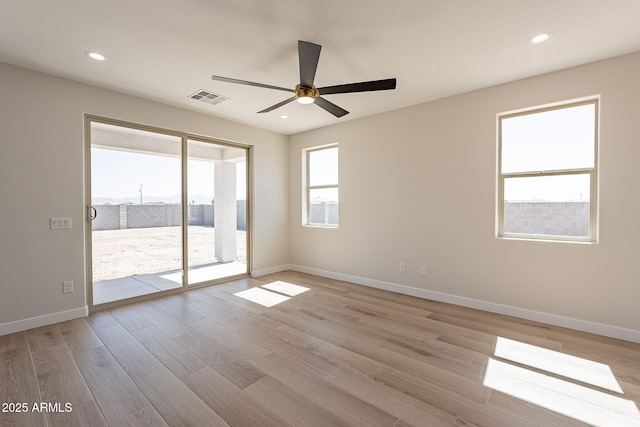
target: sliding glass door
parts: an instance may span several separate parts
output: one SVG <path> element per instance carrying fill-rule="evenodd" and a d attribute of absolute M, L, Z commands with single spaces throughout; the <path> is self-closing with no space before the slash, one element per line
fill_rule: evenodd
<path fill-rule="evenodd" d="M 188 284 L 192 285 L 247 272 L 246 240 L 247 236 L 246 209 L 246 165 L 247 157 L 245 149 L 189 139 L 187 143 L 187 161 L 188 243 Z"/>
<path fill-rule="evenodd" d="M 87 182 L 88 217 L 87 236 L 88 281 L 91 285 L 89 294 L 91 307 L 191 286 L 213 283 L 230 277 L 248 274 L 247 251 L 247 201 L 248 185 L 247 174 L 248 148 L 161 130 L 133 126 L 96 118 L 88 118 Z"/>

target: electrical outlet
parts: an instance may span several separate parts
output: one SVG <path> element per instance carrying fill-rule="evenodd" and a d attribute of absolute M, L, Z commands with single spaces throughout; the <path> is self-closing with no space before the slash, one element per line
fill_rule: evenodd
<path fill-rule="evenodd" d="M 424 265 L 420 267 L 420 274 L 423 276 L 427 276 L 427 266 L 424 266 Z"/>
<path fill-rule="evenodd" d="M 63 293 L 68 293 L 73 292 L 73 281 L 67 281 L 63 282 Z"/>
<path fill-rule="evenodd" d="M 399 271 L 403 273 L 407 272 L 406 271 L 406 264 L 404 263 L 400 263 L 399 266 Z"/>

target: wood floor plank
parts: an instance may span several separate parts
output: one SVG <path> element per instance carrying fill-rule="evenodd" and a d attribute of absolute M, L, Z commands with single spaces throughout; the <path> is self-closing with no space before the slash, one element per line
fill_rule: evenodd
<path fill-rule="evenodd" d="M 242 303 L 245 307 L 231 303 L 215 296 L 218 302 L 212 305 L 200 303 L 195 303 L 191 302 L 187 304 L 189 308 L 201 315 L 232 331 L 242 328 L 247 328 L 274 329 L 281 325 L 280 324 L 265 317 L 261 316 L 261 310 L 255 307 L 257 304 L 246 301 Z M 242 298 L 233 296 L 234 299 L 242 300 Z"/>
<path fill-rule="evenodd" d="M 273 331 L 273 336 L 302 348 L 304 348 L 311 353 L 325 360 L 333 366 L 337 364 L 351 367 L 353 369 L 367 374 L 372 372 L 378 368 L 380 364 L 368 358 L 336 345 L 327 342 L 286 325 L 284 325 Z"/>
<path fill-rule="evenodd" d="M 286 313 L 278 310 L 274 310 L 263 314 L 263 316 L 277 321 L 282 324 L 301 331 L 336 345 L 341 346 L 354 340 L 364 340 L 373 345 L 378 345 L 382 343 L 387 339 L 386 335 L 377 332 L 372 328 L 368 328 L 358 324 L 354 326 L 341 323 L 335 323 L 332 319 L 312 314 L 299 310 L 290 313 Z"/>
<path fill-rule="evenodd" d="M 125 307 L 116 308 L 111 310 L 110 313 L 122 326 L 130 332 L 140 329 L 148 327 L 154 325 L 143 316 L 135 310 L 134 306 L 123 306 Z"/>
<path fill-rule="evenodd" d="M 0 352 L 17 349 L 17 348 L 26 347 L 28 344 L 27 335 L 25 331 L 20 331 L 22 332 L 18 332 L 1 336 L 0 337 Z"/>
<path fill-rule="evenodd" d="M 149 405 L 139 410 L 116 422 L 112 423 L 110 427 L 168 427 L 168 425 L 153 406 Z"/>
<path fill-rule="evenodd" d="M 184 379 L 185 384 L 230 425 L 240 427 L 248 426 L 265 427 L 285 427 L 290 425 L 274 413 L 270 409 L 230 382 L 210 367 L 206 367 L 198 371 L 188 375 Z"/>
<path fill-rule="evenodd" d="M 538 406 L 529 403 L 506 394 L 494 391 L 491 396 L 488 402 L 488 406 L 499 409 L 523 420 L 522 423 L 529 422 L 536 420 L 544 420 L 544 427 L 572 427 L 585 426 L 586 424 Z"/>
<path fill-rule="evenodd" d="M 366 327 L 374 331 L 382 337 L 389 339 L 400 338 L 406 341 L 419 343 L 429 339 L 437 339 L 441 334 L 441 332 L 434 330 L 408 326 L 395 321 L 387 317 L 378 317 L 368 316 L 357 320 L 357 323 Z"/>
<path fill-rule="evenodd" d="M 97 336 L 93 330 L 85 320 L 85 319 L 80 318 L 56 324 L 57 328 L 71 352 L 76 353 L 82 352 L 90 349 L 99 347 L 103 345 L 101 341 Z"/>
<path fill-rule="evenodd" d="M 337 362 L 331 358 L 327 358 L 315 352 L 313 348 L 300 343 L 297 341 L 288 341 L 285 339 L 281 339 L 282 335 L 275 332 L 267 333 L 250 328 L 243 328 L 237 331 L 237 334 L 269 350 L 286 358 L 292 363 L 296 364 L 317 376 L 321 376 L 331 371 L 337 366 Z"/>
<path fill-rule="evenodd" d="M 478 425 L 496 427 L 526 426 L 531 427 L 538 425 L 535 420 L 527 421 L 506 412 L 490 407 L 485 404 L 469 398 L 460 393 L 462 387 L 456 388 L 458 384 L 452 384 L 446 388 L 441 387 L 402 372 L 395 369 L 383 366 L 371 375 L 373 379 L 432 406 L 450 414 L 461 420 L 467 420 Z"/>
<path fill-rule="evenodd" d="M 120 324 L 109 326 L 96 330 L 97 334 L 104 344 L 118 361 L 127 373 L 132 373 L 159 363 L 158 359 L 152 354 Z"/>
<path fill-rule="evenodd" d="M 63 344 L 64 340 L 55 325 L 50 325 L 41 327 L 28 330 L 27 333 L 28 340 L 31 350 L 37 350 L 52 347 L 58 345 Z"/>
<path fill-rule="evenodd" d="M 481 381 L 486 368 L 488 357 L 484 356 L 472 351 L 435 340 L 426 341 L 422 343 L 418 343 L 401 339 L 390 339 L 379 346 L 430 365 L 435 366 L 448 371 L 455 372 L 459 375 L 472 380 Z"/>
<path fill-rule="evenodd" d="M 424 307 L 411 306 L 398 302 L 398 298 L 394 301 L 378 296 L 373 296 L 359 292 L 359 290 L 355 290 L 345 294 L 343 298 L 354 301 L 357 301 L 361 303 L 367 303 L 374 306 L 383 307 L 392 311 L 393 312 L 399 312 L 421 317 L 426 317 L 432 312 Z"/>
<path fill-rule="evenodd" d="M 194 331 L 192 332 L 175 338 L 176 342 L 191 350 L 196 353 L 198 357 L 233 384 L 241 389 L 246 387 L 265 376 L 264 372 L 242 357 L 242 355 L 234 352 L 219 344 L 214 340 L 198 332 Z"/>
<path fill-rule="evenodd" d="M 82 405 L 73 405 L 71 412 L 63 412 L 47 414 L 49 425 L 49 427 L 85 427 L 89 426 L 94 427 L 107 427 L 107 423 L 95 401 L 93 400 Z"/>
<path fill-rule="evenodd" d="M 121 367 L 117 361 L 105 347 L 99 347 L 73 356 L 107 422 L 112 423 L 143 408 L 149 404 L 147 400 L 140 392 L 131 379 Z"/>
<path fill-rule="evenodd" d="M 245 391 L 256 400 L 271 409 L 275 414 L 283 419 L 289 424 L 293 426 L 319 427 L 334 426 L 349 426 L 347 423 L 331 412 L 321 407 L 315 402 L 278 381 L 268 376 L 246 388 Z"/>
<path fill-rule="evenodd" d="M 224 420 L 171 372 L 164 365 L 159 364 L 134 373 L 131 377 L 160 414 L 168 425 L 186 427 L 229 426 Z"/>
<path fill-rule="evenodd" d="M 158 328 L 154 326 L 149 327 L 137 330 L 132 333 L 139 342 L 171 371 L 180 378 L 192 372 L 194 372 L 206 366 L 205 362 L 201 360 L 195 352 L 179 344 L 174 340 L 166 335 Z"/>
<path fill-rule="evenodd" d="M 339 367 L 324 378 L 335 386 L 358 398 L 416 426 L 441 425 L 460 425 L 473 426 L 474 424 L 456 415 L 448 413 L 421 401 L 409 395 L 380 383 L 369 377 L 344 367 Z"/>
<path fill-rule="evenodd" d="M 268 349 L 245 339 L 233 332 L 217 324 L 209 319 L 202 319 L 189 325 L 202 334 L 212 339 L 228 349 L 238 354 L 242 354 L 243 358 L 249 361 L 257 360 L 271 353 Z"/>
<path fill-rule="evenodd" d="M 82 425 L 84 418 L 85 409 L 91 411 L 92 405 L 95 406 L 94 398 L 75 362 L 68 347 L 63 343 L 55 346 L 45 348 L 32 352 L 33 359 L 41 397 L 39 402 L 46 402 L 63 406 L 69 404 L 74 408 L 80 408 L 74 413 L 47 413 L 50 424 L 59 425 Z M 95 425 L 100 425 L 97 421 Z"/>
<path fill-rule="evenodd" d="M 0 404 L 28 404 L 24 411 L 18 412 L 14 410 L 0 411 L 0 426 L 28 427 L 45 425 L 46 421 L 43 413 L 31 411 L 32 405 L 42 401 L 30 353 L 28 347 L 23 346 L 0 352 Z"/>
<path fill-rule="evenodd" d="M 145 304 L 139 304 L 134 307 L 136 311 L 142 315 L 154 325 L 161 329 L 164 333 L 172 338 L 181 335 L 191 332 L 191 329 L 184 323 L 171 316 L 167 316 L 166 312 L 155 305 Z"/>
<path fill-rule="evenodd" d="M 90 314 L 86 319 L 87 323 L 95 330 L 93 331 L 106 327 L 116 325 L 118 324 L 118 321 L 113 317 L 109 311 L 102 311 Z"/>
<path fill-rule="evenodd" d="M 202 319 L 204 317 L 190 309 L 186 305 L 189 299 L 187 295 L 178 295 L 162 298 L 153 302 L 154 306 L 158 307 L 171 316 L 180 321 L 186 324 Z"/>
<path fill-rule="evenodd" d="M 354 426 L 372 427 L 377 426 L 392 426 L 396 423 L 397 418 L 339 389 L 321 378 L 314 377 L 282 357 L 275 354 L 272 354 L 255 363 L 272 377 L 298 393 L 312 400 L 326 410 L 331 412 L 348 424 Z"/>

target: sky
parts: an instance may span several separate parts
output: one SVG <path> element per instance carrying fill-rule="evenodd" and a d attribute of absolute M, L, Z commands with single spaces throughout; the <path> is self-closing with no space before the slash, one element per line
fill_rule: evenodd
<path fill-rule="evenodd" d="M 135 199 L 135 203 L 139 203 L 141 185 L 143 203 L 154 201 L 177 202 L 181 191 L 181 183 L 180 158 L 165 156 L 96 148 L 91 149 L 91 190 L 93 199 L 111 198 L 116 199 Z M 188 160 L 188 202 L 204 203 L 209 204 L 214 197 L 214 163 L 196 160 Z M 236 198 L 241 199 L 246 199 L 246 163 L 237 163 L 237 187 Z"/>
<path fill-rule="evenodd" d="M 508 173 L 593 168 L 595 159 L 595 141 L 594 137 L 595 119 L 595 104 L 587 104 L 569 108 L 557 109 L 535 114 L 521 115 L 502 119 L 502 173 Z M 518 178 L 505 178 L 505 200 L 545 200 L 561 202 L 579 200 L 588 201 L 590 196 L 590 181 L 588 173 L 579 175 Z"/>

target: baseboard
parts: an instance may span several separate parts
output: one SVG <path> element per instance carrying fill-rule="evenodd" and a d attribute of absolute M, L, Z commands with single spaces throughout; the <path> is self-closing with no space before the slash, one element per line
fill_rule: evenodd
<path fill-rule="evenodd" d="M 29 329 L 53 324 L 65 321 L 88 316 L 89 313 L 87 305 L 80 308 L 44 315 L 16 321 L 0 324 L 0 336 Z"/>
<path fill-rule="evenodd" d="M 282 265 L 259 270 L 255 270 L 251 271 L 251 276 L 253 277 L 257 277 L 269 274 L 272 274 L 277 273 L 291 269 L 289 264 L 284 264 L 286 265 Z"/>
<path fill-rule="evenodd" d="M 544 323 L 557 326 L 633 342 L 640 343 L 640 331 L 556 315 L 532 310 L 474 299 L 433 291 L 387 282 L 324 270 L 296 265 L 290 265 L 291 270 L 372 287 L 413 296 L 457 305 Z"/>

